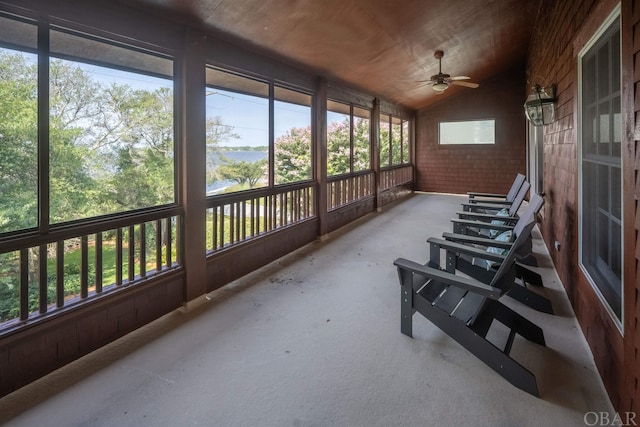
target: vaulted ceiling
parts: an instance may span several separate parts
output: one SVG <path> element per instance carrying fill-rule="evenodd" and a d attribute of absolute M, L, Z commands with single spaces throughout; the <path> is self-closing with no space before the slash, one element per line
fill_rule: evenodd
<path fill-rule="evenodd" d="M 438 63 L 433 51 L 443 50 L 442 71 L 452 76 L 463 75 L 478 83 L 506 71 L 525 59 L 536 16 L 544 0 L 227 0 L 129 0 L 124 3 L 200 28 L 225 34 L 234 40 L 265 52 L 290 63 L 312 69 L 325 77 L 343 82 L 409 108 L 419 109 L 459 92 L 474 89 L 452 86 L 441 96 L 437 96 L 429 85 L 418 82 L 438 73 Z"/>

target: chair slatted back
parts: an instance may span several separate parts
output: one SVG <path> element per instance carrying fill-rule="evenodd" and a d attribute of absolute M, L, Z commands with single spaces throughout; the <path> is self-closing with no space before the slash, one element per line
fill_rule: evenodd
<path fill-rule="evenodd" d="M 526 179 L 525 175 L 518 173 L 510 189 L 505 198 L 505 200 L 509 202 L 513 202 L 520 189 L 521 185 L 522 186 Z"/>
<path fill-rule="evenodd" d="M 516 236 L 520 235 L 523 229 L 528 223 L 528 219 L 532 216 L 535 218 L 540 211 L 544 204 L 544 200 L 539 194 L 535 193 L 532 195 L 528 205 L 523 211 L 520 218 L 515 225 L 513 231 L 514 235 Z"/>
<path fill-rule="evenodd" d="M 530 185 L 526 180 L 521 186 L 518 192 L 509 209 L 509 216 L 516 216 L 517 212 L 525 198 L 530 188 Z"/>
<path fill-rule="evenodd" d="M 518 235 L 511 248 L 507 253 L 505 258 L 501 263 L 490 284 L 490 286 L 500 289 L 505 294 L 513 284 L 513 280 L 506 277 L 508 271 L 512 268 L 515 261 L 516 252 L 527 240 L 532 231 L 532 230 L 536 223 L 534 217 L 530 216 L 526 221 L 521 233 Z"/>

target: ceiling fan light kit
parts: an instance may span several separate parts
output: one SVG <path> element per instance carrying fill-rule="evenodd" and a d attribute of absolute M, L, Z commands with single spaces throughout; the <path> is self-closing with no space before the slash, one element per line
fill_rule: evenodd
<path fill-rule="evenodd" d="M 432 87 L 434 91 L 439 92 L 445 91 L 448 87 L 448 84 L 447 84 L 443 82 L 438 82 L 440 83 L 434 83 Z"/>
<path fill-rule="evenodd" d="M 438 94 L 443 93 L 449 86 L 454 85 L 472 88 L 477 88 L 480 84 L 467 81 L 465 80 L 470 80 L 470 77 L 464 76 L 456 76 L 452 77 L 448 74 L 442 73 L 441 60 L 445 53 L 441 50 L 437 50 L 434 52 L 434 56 L 439 62 L 439 72 L 431 77 L 426 84 L 428 85 L 432 85 L 432 89 Z"/>

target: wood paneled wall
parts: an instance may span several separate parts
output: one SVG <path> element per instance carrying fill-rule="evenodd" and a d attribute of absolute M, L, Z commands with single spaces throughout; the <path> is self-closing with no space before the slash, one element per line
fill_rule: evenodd
<path fill-rule="evenodd" d="M 416 121 L 416 190 L 449 193 L 464 193 L 470 191 L 506 193 L 517 173 L 526 173 L 526 130 L 523 106 L 526 96 L 525 85 L 524 63 L 508 72 L 486 81 L 480 82 L 480 87 L 476 89 L 460 88 L 455 95 L 432 106 L 419 111 Z M 479 120 L 482 119 L 495 119 L 496 145 L 440 145 L 438 134 L 439 123 L 443 121 Z"/>

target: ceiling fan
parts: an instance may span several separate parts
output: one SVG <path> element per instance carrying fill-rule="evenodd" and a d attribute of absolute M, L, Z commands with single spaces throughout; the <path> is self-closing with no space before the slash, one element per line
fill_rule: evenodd
<path fill-rule="evenodd" d="M 470 80 L 470 77 L 464 76 L 456 76 L 452 77 L 448 74 L 441 73 L 441 60 L 445 53 L 441 50 L 436 50 L 434 53 L 434 57 L 439 60 L 439 73 L 435 75 L 431 76 L 430 80 L 422 80 L 428 85 L 432 85 L 433 90 L 439 95 L 443 93 L 451 85 L 463 86 L 470 88 L 476 88 L 480 85 L 477 83 L 466 81 L 464 80 Z"/>

